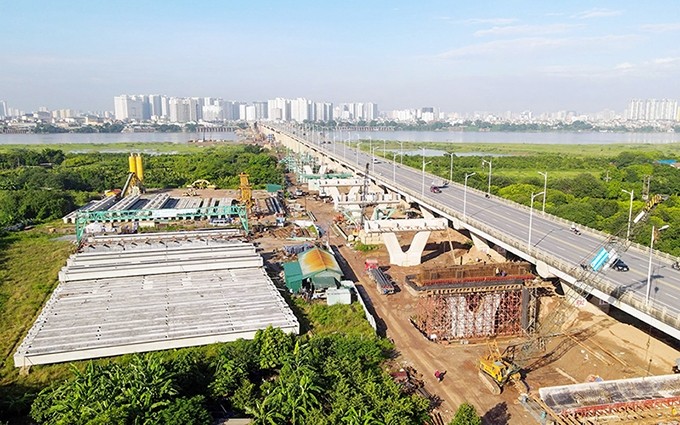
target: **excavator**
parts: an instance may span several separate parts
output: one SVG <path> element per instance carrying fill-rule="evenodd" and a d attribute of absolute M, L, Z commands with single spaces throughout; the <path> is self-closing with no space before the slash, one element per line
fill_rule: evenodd
<path fill-rule="evenodd" d="M 529 394 L 529 388 L 523 380 L 523 373 L 527 371 L 522 365 L 535 355 L 538 350 L 544 347 L 548 339 L 560 334 L 560 329 L 575 310 L 575 304 L 578 299 L 585 296 L 586 285 L 575 285 L 569 296 L 565 298 L 564 304 L 542 324 L 538 328 L 534 334 L 530 336 L 528 341 L 513 346 L 509 346 L 501 353 L 495 340 L 489 341 L 489 352 L 478 360 L 479 376 L 483 383 L 488 387 L 492 394 L 499 395 L 506 384 L 511 383 L 519 390 L 520 394 Z M 657 194 L 649 198 L 643 209 L 633 221 L 634 227 L 630 230 L 630 238 L 621 238 L 615 235 L 610 236 L 600 250 L 600 254 L 604 251 L 608 256 L 604 267 L 604 261 L 594 266 L 582 266 L 575 269 L 580 282 L 586 282 L 595 277 L 609 266 L 615 263 L 630 246 L 632 237 L 642 229 L 642 224 L 649 216 L 652 210 L 660 203 L 669 197 Z M 617 234 L 626 234 L 626 229 Z"/>

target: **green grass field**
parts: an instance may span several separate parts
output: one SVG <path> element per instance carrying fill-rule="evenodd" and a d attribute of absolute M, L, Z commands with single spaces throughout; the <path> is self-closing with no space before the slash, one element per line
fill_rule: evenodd
<path fill-rule="evenodd" d="M 34 367 L 28 376 L 19 376 L 19 369 L 14 367 L 13 354 L 38 315 L 44 302 L 48 299 L 58 282 L 57 274 L 74 248 L 72 243 L 58 240 L 55 235 L 48 234 L 46 225 L 35 229 L 10 234 L 1 238 L 2 252 L 0 259 L 0 349 L 2 363 L 0 369 L 0 388 L 13 384 L 28 387 L 43 386 L 55 378 L 66 376 L 68 369 L 65 365 L 58 367 Z"/>
<path fill-rule="evenodd" d="M 563 145 L 555 144 L 526 144 L 474 143 L 412 142 L 406 142 L 403 150 L 414 150 L 422 147 L 450 152 L 458 152 L 462 153 L 477 152 L 488 154 L 518 155 L 561 154 L 576 156 L 596 156 L 613 157 L 624 151 L 632 152 L 657 153 L 663 156 L 668 155 L 680 155 L 680 144 L 578 144 Z M 387 141 L 386 149 L 401 149 L 400 142 Z M 382 147 L 382 141 L 373 140 L 373 145 Z M 368 151 L 368 144 L 361 144 L 362 150 Z M 376 153 L 381 154 L 383 149 L 377 149 Z"/>

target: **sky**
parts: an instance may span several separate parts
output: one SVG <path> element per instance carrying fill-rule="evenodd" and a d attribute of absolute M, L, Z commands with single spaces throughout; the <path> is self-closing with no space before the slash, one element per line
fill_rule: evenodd
<path fill-rule="evenodd" d="M 43 105 L 51 109 L 113 110 L 113 96 L 124 94 L 165 94 L 171 96 L 208 96 L 243 101 L 304 97 L 315 101 L 342 102 L 377 102 L 380 110 L 402 109 L 432 106 L 451 112 L 558 111 L 594 112 L 606 109 L 622 112 L 632 98 L 680 98 L 680 0 L 554 1 L 478 1 L 286 0 L 104 1 L 0 0 L 0 96 L 9 106 L 32 111 Z"/>

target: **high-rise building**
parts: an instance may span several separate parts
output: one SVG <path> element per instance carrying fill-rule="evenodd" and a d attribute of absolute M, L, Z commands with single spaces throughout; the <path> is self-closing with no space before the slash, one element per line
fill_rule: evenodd
<path fill-rule="evenodd" d="M 267 120 L 268 118 L 268 102 L 258 101 L 252 103 L 255 109 L 255 120 Z"/>
<path fill-rule="evenodd" d="M 139 120 L 137 121 L 148 120 L 150 117 L 150 108 L 148 96 L 136 95 L 131 96 L 127 95 L 122 95 L 114 97 L 114 106 L 116 119 L 121 120 Z"/>
<path fill-rule="evenodd" d="M 678 102 L 674 100 L 664 99 L 659 100 L 655 99 L 648 99 L 644 100 L 638 99 L 633 99 L 630 103 L 627 113 L 627 118 L 631 120 L 678 120 Z"/>
<path fill-rule="evenodd" d="M 290 121 L 291 117 L 291 110 L 290 101 L 286 99 L 282 98 L 278 98 L 267 101 L 267 116 L 269 120 L 278 121 Z"/>
<path fill-rule="evenodd" d="M 311 101 L 304 98 L 298 98 L 290 101 L 291 119 L 298 122 L 302 122 L 310 120 L 314 120 L 314 112 Z"/>
<path fill-rule="evenodd" d="M 149 116 L 151 117 L 160 118 L 164 117 L 162 105 L 162 95 L 148 95 L 150 109 Z"/>
<path fill-rule="evenodd" d="M 323 121 L 325 122 L 333 120 L 333 104 L 325 102 L 315 102 L 314 105 L 314 116 L 316 121 Z"/>
<path fill-rule="evenodd" d="M 189 99 L 171 97 L 169 100 L 169 118 L 171 122 L 178 123 L 183 123 L 187 122 L 191 120 L 191 105 Z"/>
<path fill-rule="evenodd" d="M 0 101 L 0 118 L 4 118 L 9 116 L 8 109 L 5 101 Z"/>

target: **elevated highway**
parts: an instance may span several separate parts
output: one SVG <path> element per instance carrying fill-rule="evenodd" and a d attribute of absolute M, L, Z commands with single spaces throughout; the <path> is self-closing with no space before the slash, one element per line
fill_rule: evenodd
<path fill-rule="evenodd" d="M 580 264 L 589 262 L 605 244 L 610 235 L 591 229 L 580 228 L 582 232 L 580 236 L 570 230 L 570 222 L 535 209 L 531 215 L 528 207 L 468 187 L 452 182 L 439 193 L 430 193 L 429 188 L 431 182 L 440 178 L 383 158 L 374 163 L 371 155 L 344 144 L 325 143 L 319 138 L 305 136 L 301 129 L 285 124 L 259 124 L 261 130 L 267 134 L 273 134 L 276 140 L 295 151 L 313 154 L 326 163 L 358 173 L 363 173 L 367 163 L 371 165 L 370 179 L 388 192 L 396 192 L 408 202 L 414 202 L 437 215 L 447 218 L 455 229 L 468 231 L 534 264 L 542 277 L 556 277 L 641 320 L 676 339 L 680 339 L 680 272 L 670 267 L 676 258 L 657 251 L 652 254 L 652 284 L 649 301 L 646 300 L 648 269 L 650 255 L 649 248 L 634 244 L 620 256 L 631 267 L 629 272 L 621 272 L 611 269 L 596 274 L 584 272 Z"/>

